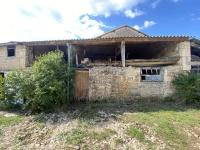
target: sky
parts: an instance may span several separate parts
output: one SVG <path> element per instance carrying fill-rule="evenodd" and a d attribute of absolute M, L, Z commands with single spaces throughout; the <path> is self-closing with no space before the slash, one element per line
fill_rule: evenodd
<path fill-rule="evenodd" d="M 33 41 L 50 40 L 73 39 L 79 39 L 92 38 L 119 27 L 124 25 L 128 25 L 150 36 L 178 36 L 182 35 L 191 36 L 196 36 L 196 38 L 200 39 L 200 0 L 5 0 L 0 1 L 1 10 L 0 8 L 0 43 L 12 41 Z"/>

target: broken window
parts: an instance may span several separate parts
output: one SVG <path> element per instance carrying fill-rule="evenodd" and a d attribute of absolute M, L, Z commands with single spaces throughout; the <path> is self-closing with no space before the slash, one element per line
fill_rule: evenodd
<path fill-rule="evenodd" d="M 197 65 L 195 66 L 192 65 L 191 67 L 191 71 L 195 73 L 196 74 L 200 74 L 200 66 Z"/>
<path fill-rule="evenodd" d="M 141 81 L 162 81 L 161 70 L 160 68 L 141 68 Z"/>
<path fill-rule="evenodd" d="M 15 47 L 11 46 L 13 47 L 7 47 L 7 51 L 8 57 L 16 56 L 15 55 Z"/>

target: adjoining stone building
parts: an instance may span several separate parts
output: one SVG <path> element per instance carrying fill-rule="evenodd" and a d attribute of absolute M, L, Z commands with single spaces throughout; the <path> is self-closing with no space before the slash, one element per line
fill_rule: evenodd
<path fill-rule="evenodd" d="M 191 64 L 190 62 L 191 66 L 191 70 L 196 73 L 200 74 L 200 40 L 196 39 L 197 38 L 193 38 L 190 40 L 191 50 Z"/>
<path fill-rule="evenodd" d="M 92 101 L 105 99 L 123 101 L 133 101 L 143 99 L 160 99 L 172 93 L 173 89 L 171 82 L 174 75 L 181 72 L 191 70 L 191 57 L 189 36 L 149 36 L 129 26 L 125 25 L 95 38 L 87 39 L 60 40 L 52 41 L 42 41 L 20 42 L 0 43 L 0 70 L 1 74 L 14 68 L 19 68 L 26 69 L 34 62 L 35 58 L 41 54 L 58 49 L 64 52 L 66 61 L 70 62 L 70 54 L 73 50 L 75 54 L 75 63 L 77 67 L 75 87 L 75 99 L 80 100 L 87 100 Z"/>

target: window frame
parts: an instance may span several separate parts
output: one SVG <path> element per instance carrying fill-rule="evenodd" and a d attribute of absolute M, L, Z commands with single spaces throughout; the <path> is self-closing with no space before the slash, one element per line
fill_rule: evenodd
<path fill-rule="evenodd" d="M 163 72 L 161 67 L 142 67 L 140 70 L 140 77 L 141 77 L 140 81 L 143 82 L 163 82 Z M 146 69 L 146 73 L 145 71 Z"/>
<path fill-rule="evenodd" d="M 8 46 L 7 49 L 7 57 L 15 57 L 16 55 L 16 47 L 14 46 Z M 13 50 L 13 52 L 8 52 L 12 50 Z M 10 53 L 11 53 L 11 54 L 10 55 Z M 14 55 L 11 55 L 12 54 Z"/>

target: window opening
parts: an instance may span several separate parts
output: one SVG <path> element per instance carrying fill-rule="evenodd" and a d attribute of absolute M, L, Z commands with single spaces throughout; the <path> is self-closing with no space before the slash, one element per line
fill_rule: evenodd
<path fill-rule="evenodd" d="M 7 50 L 8 57 L 16 56 L 15 55 L 15 47 L 8 47 Z"/>
<path fill-rule="evenodd" d="M 142 68 L 141 71 L 141 81 L 162 81 L 162 78 L 160 68 Z"/>

